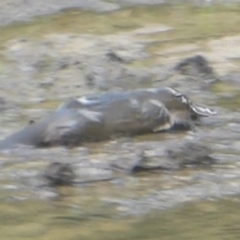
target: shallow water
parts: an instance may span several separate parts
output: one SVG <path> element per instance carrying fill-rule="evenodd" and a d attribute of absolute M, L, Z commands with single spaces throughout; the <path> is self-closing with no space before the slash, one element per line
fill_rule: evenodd
<path fill-rule="evenodd" d="M 132 218 L 124 219 L 120 219 L 112 218 L 106 214 L 99 212 L 94 209 L 86 215 L 81 213 L 81 209 L 73 209 L 69 210 L 65 208 L 61 204 L 38 201 L 33 201 L 29 202 L 1 204 L 0 230 L 5 239 L 57 239 L 115 239 L 119 240 L 128 239 L 164 239 L 168 240 L 179 239 L 201 239 L 206 238 L 210 240 L 218 239 L 239 239 L 240 234 L 238 225 L 239 215 L 239 199 L 227 199 L 219 201 L 208 201 L 192 203 L 187 205 L 180 206 L 169 211 L 153 212 L 146 216 L 136 219 Z M 21 214 L 24 210 L 25 215 Z"/>
<path fill-rule="evenodd" d="M 213 118 L 206 127 L 202 127 L 198 131 L 212 146 L 216 155 L 220 156 L 224 163 L 209 169 L 187 169 L 183 171 L 156 173 L 146 173 L 135 176 L 126 176 L 112 181 L 74 187 L 53 189 L 39 186 L 41 172 L 49 162 L 58 160 L 75 162 L 84 155 L 85 148 L 78 148 L 71 150 L 64 149 L 24 150 L 17 154 L 1 155 L 2 169 L 0 176 L 0 198 L 1 204 L 0 230 L 2 239 L 160 239 L 204 239 L 239 239 L 238 223 L 240 219 L 238 211 L 239 198 L 232 199 L 189 203 L 194 200 L 210 198 L 219 198 L 240 193 L 240 167 L 238 162 L 240 138 L 238 133 L 239 123 L 238 105 L 240 88 L 235 84 L 217 83 L 211 88 L 212 99 L 205 92 L 192 93 L 192 97 L 207 105 L 215 106 L 220 110 L 218 116 Z M 74 69 L 55 69 L 54 61 L 71 56 L 76 52 L 80 55 L 90 52 L 89 48 L 79 48 L 88 41 L 84 39 L 81 34 L 91 34 L 89 42 L 98 41 L 92 50 L 94 54 L 105 45 L 102 40 L 124 45 L 112 38 L 114 34 L 122 40 L 140 28 L 137 38 L 145 44 L 137 46 L 136 54 L 146 51 L 149 57 L 137 58 L 128 65 L 137 69 L 168 63 L 192 54 L 204 52 L 219 73 L 239 69 L 238 53 L 233 50 L 238 44 L 238 38 L 223 39 L 219 37 L 231 36 L 239 34 L 238 26 L 240 21 L 239 5 L 204 7 L 200 8 L 189 6 L 136 7 L 105 14 L 99 14 L 77 10 L 59 13 L 53 16 L 40 17 L 32 22 L 15 24 L 1 29 L 0 44 L 1 51 L 0 65 L 1 95 L 14 106 L 1 113 L 1 138 L 19 128 L 31 119 L 36 119 L 57 107 L 59 103 L 69 97 L 98 91 L 82 84 L 81 71 Z M 153 135 L 137 137 L 134 141 L 151 145 L 151 141 L 160 143 L 172 139 L 183 139 L 192 133 L 183 133 L 179 134 Z M 99 144 L 86 144 L 93 163 L 104 162 L 106 142 Z M 33 48 L 39 54 L 43 54 L 44 60 L 40 65 L 37 73 L 31 70 L 35 61 Z M 236 44 L 228 48 L 230 55 L 224 56 L 229 42 Z M 135 38 L 129 40 L 130 49 L 136 46 L 130 42 L 136 40 L 135 32 Z M 42 40 L 49 48 L 41 50 Z M 211 42 L 220 38 L 220 48 L 217 42 Z M 183 91 L 191 92 L 186 85 Z M 156 83 L 150 82 L 151 87 Z"/>

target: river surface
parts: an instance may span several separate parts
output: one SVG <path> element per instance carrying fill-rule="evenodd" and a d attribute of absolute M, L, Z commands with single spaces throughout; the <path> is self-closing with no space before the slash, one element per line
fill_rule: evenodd
<path fill-rule="evenodd" d="M 182 5 L 145 6 L 129 8 L 107 13 L 97 13 L 79 10 L 73 10 L 36 18 L 30 22 L 13 24 L 0 29 L 0 69 L 1 139 L 15 131 L 32 120 L 37 119 L 55 109 L 62 102 L 71 97 L 114 89 L 132 89 L 139 87 L 175 86 L 196 101 L 215 108 L 219 115 L 205 121 L 206 125 L 198 128 L 197 133 L 185 133 L 141 136 L 133 139 L 131 144 L 137 148 L 144 144 L 148 146 L 172 140 L 199 137 L 209 144 L 220 161 L 217 165 L 210 168 L 185 169 L 172 172 L 143 173 L 136 176 L 127 175 L 109 182 L 99 182 L 71 187 L 50 188 L 46 186 L 41 186 L 41 175 L 47 164 L 52 161 L 77 162 L 88 156 L 93 164 L 102 163 L 110 155 L 116 153 L 109 151 L 109 143 L 89 144 L 73 149 L 56 148 L 50 149 L 26 149 L 1 154 L 0 191 L 0 225 L 1 239 L 7 240 L 14 239 L 173 239 L 239 239 L 240 233 L 238 225 L 240 218 L 239 202 L 240 184 L 240 170 L 239 157 L 240 137 L 239 133 L 240 73 L 240 33 L 238 27 L 240 23 L 240 5 L 234 5 L 197 7 Z M 183 78 L 167 77 L 167 70 L 184 58 L 198 54 L 207 58 L 217 75 L 224 79 L 205 90 L 199 82 L 188 82 Z M 110 63 L 103 57 L 110 51 L 114 51 L 123 59 L 123 63 Z"/>

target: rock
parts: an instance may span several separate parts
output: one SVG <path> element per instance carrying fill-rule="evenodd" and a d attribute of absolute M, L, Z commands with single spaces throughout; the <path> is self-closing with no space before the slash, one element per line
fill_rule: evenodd
<path fill-rule="evenodd" d="M 175 70 L 181 74 L 184 75 L 196 78 L 204 78 L 204 80 L 216 80 L 216 78 L 215 74 L 207 59 L 200 55 L 195 55 L 195 56 L 187 58 L 179 62 L 174 68 L 174 70 Z"/>
<path fill-rule="evenodd" d="M 175 143 L 166 148 L 165 152 L 165 156 L 169 161 L 173 161 L 177 163 L 180 167 L 202 165 L 207 165 L 215 163 L 215 159 L 211 157 L 212 151 L 206 144 L 200 142 L 190 141 L 185 141 L 181 143 Z"/>
<path fill-rule="evenodd" d="M 144 151 L 135 152 L 136 153 L 130 153 L 122 155 L 116 156 L 116 160 L 111 164 L 114 170 L 119 170 L 124 172 L 127 174 L 133 174 L 133 175 L 139 172 L 151 171 L 155 171 L 174 170 L 179 169 L 179 167 L 176 163 L 165 158 L 163 153 L 159 154 L 160 153 L 156 152 L 151 156 L 147 156 L 146 152 Z"/>
<path fill-rule="evenodd" d="M 87 184 L 105 181 L 111 181 L 124 177 L 118 174 L 119 171 L 125 174 L 129 174 L 134 175 L 140 172 L 158 171 L 171 171 L 183 169 L 187 167 L 211 166 L 212 164 L 216 163 L 216 159 L 211 156 L 212 150 L 201 140 L 187 140 L 180 141 L 162 142 L 149 142 L 143 143 L 115 141 L 106 145 L 105 152 L 104 154 L 90 155 L 86 158 L 82 158 L 78 161 L 69 163 L 55 162 L 49 164 L 44 172 L 43 176 L 47 182 L 47 186 L 55 186 Z"/>
<path fill-rule="evenodd" d="M 149 146 L 144 152 L 144 160 L 138 163 L 137 167 L 143 171 L 150 170 L 176 170 L 184 168 L 188 166 L 196 167 L 197 166 L 203 166 L 210 165 L 216 162 L 216 159 L 211 157 L 212 151 L 208 146 L 202 142 L 198 142 L 195 140 L 184 140 L 180 142 L 172 141 L 174 142 L 166 143 L 160 148 L 157 145 L 157 143 L 153 143 L 151 149 Z"/>
<path fill-rule="evenodd" d="M 29 124 L 34 124 L 35 122 L 35 120 L 31 119 L 30 121 L 29 119 Z"/>
<path fill-rule="evenodd" d="M 46 168 L 43 174 L 43 178 L 47 181 L 47 185 L 52 187 L 61 186 L 77 185 L 82 184 L 86 184 L 105 181 L 110 181 L 114 179 L 111 168 L 107 165 L 103 163 L 94 164 L 90 161 L 94 161 L 94 159 L 83 159 L 78 163 L 64 163 L 58 162 L 50 163 Z"/>
<path fill-rule="evenodd" d="M 0 97 L 0 111 L 2 111 L 6 109 L 7 108 L 7 104 L 4 98 L 2 97 Z"/>
<path fill-rule="evenodd" d="M 116 52 L 110 51 L 105 55 L 109 58 L 110 61 L 115 61 L 121 63 L 125 62 L 124 61 Z"/>
<path fill-rule="evenodd" d="M 191 94 L 194 92 L 205 91 L 204 95 L 205 95 L 207 99 L 211 99 L 213 96 L 212 92 L 206 91 L 215 83 L 221 80 L 221 79 L 214 71 L 207 60 L 207 59 L 200 55 L 196 55 L 191 57 L 186 58 L 180 61 L 170 68 L 169 75 L 167 79 L 167 85 L 173 87 L 178 89 L 178 90 L 186 92 L 187 94 Z"/>
<path fill-rule="evenodd" d="M 128 143 L 127 147 L 125 143 L 118 147 L 119 151 L 115 151 L 115 156 L 111 164 L 114 170 L 120 170 L 126 173 L 130 174 L 134 174 L 141 171 L 155 171 L 178 170 L 190 166 L 194 167 L 199 166 L 209 166 L 217 161 L 212 156 L 211 158 L 212 150 L 202 142 L 198 142 L 194 140 L 184 140 L 181 142 L 165 143 L 153 142 L 144 145 L 140 144 Z"/>
<path fill-rule="evenodd" d="M 73 169 L 71 165 L 67 163 L 65 163 L 53 162 L 48 165 L 43 175 L 43 177 L 47 180 L 49 185 L 52 186 L 57 186 L 68 185 L 72 184 L 75 177 Z"/>
<path fill-rule="evenodd" d="M 116 156 L 114 160 L 112 161 L 111 165 L 114 170 L 119 170 L 129 174 L 133 174 L 140 171 L 146 170 L 147 169 L 143 167 L 143 170 L 142 167 L 143 163 L 145 160 L 144 152 L 142 151 L 138 151 L 132 152 L 132 151 L 130 152 L 125 154 L 117 155 Z"/>

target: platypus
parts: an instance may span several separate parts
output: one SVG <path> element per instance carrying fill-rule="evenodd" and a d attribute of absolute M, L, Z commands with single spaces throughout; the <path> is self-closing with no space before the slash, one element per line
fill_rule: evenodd
<path fill-rule="evenodd" d="M 56 145 L 71 146 L 77 146 L 86 141 L 95 141 L 106 140 L 113 136 L 132 135 L 147 133 L 159 133 L 177 128 L 186 129 L 191 129 L 194 125 L 195 120 L 207 116 L 215 115 L 216 111 L 194 104 L 189 98 L 172 88 L 164 87 L 166 88 L 143 89 L 139 89 L 131 91 L 124 91 L 108 92 L 96 95 L 89 95 L 71 99 L 59 106 L 57 110 L 44 117 L 38 121 L 32 122 L 19 131 L 11 135 L 0 142 L 0 149 L 8 149 L 20 145 L 27 145 L 37 147 L 58 146 Z"/>

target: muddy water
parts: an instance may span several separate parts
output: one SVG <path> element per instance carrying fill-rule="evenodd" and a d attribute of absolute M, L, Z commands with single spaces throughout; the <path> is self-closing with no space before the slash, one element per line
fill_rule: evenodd
<path fill-rule="evenodd" d="M 59 103 L 73 96 L 119 88 L 124 89 L 149 86 L 176 85 L 198 102 L 215 107 L 219 111 L 219 115 L 206 121 L 205 127 L 200 127 L 196 133 L 171 134 L 142 136 L 133 140 L 136 148 L 142 144 L 150 146 L 177 139 L 202 137 L 214 149 L 214 153 L 221 161 L 218 165 L 207 169 L 187 169 L 183 171 L 146 173 L 135 176 L 122 176 L 109 182 L 101 182 L 93 184 L 82 184 L 75 187 L 53 189 L 42 185 L 41 174 L 49 161 L 81 162 L 88 155 L 93 164 L 104 162 L 114 152 L 107 152 L 109 143 L 91 144 L 71 150 L 58 148 L 38 150 L 26 149 L 1 155 L 2 166 L 0 176 L 1 180 L 0 187 L 1 211 L 0 224 L 1 238 L 7 239 L 160 239 L 204 239 L 240 239 L 236 224 L 239 220 L 238 207 L 238 199 L 219 200 L 189 203 L 194 200 L 223 198 L 223 196 L 240 194 L 240 167 L 238 162 L 240 138 L 239 133 L 239 117 L 238 109 L 240 88 L 238 74 L 240 53 L 239 48 L 240 37 L 238 27 L 240 20 L 238 4 L 224 7 L 218 6 L 200 8 L 185 6 L 138 7 L 105 14 L 99 14 L 75 10 L 61 13 L 53 16 L 41 17 L 29 23 L 19 23 L 1 29 L 0 42 L 1 46 L 0 67 L 1 95 L 5 102 L 5 110 L 1 112 L 1 134 L 2 138 L 25 124 L 31 119 L 37 119 L 57 107 Z M 201 54 L 208 58 L 216 73 L 230 80 L 214 84 L 210 90 L 203 91 L 199 83 L 178 82 L 179 78 L 171 78 L 166 81 L 166 70 L 182 58 L 195 54 Z M 110 63 L 103 57 L 110 50 L 114 50 L 123 60 L 124 64 Z M 96 83 L 92 86 L 85 82 L 88 75 L 95 76 Z"/>

